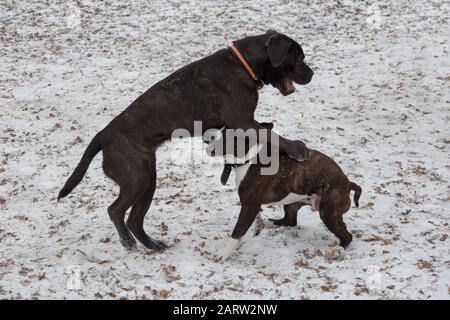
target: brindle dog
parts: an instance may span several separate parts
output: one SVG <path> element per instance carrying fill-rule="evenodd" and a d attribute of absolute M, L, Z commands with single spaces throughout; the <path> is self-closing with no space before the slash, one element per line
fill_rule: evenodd
<path fill-rule="evenodd" d="M 354 201 L 357 208 L 362 191 L 361 187 L 349 180 L 337 163 L 327 156 L 319 151 L 311 150 L 311 156 L 309 160 L 300 162 L 291 159 L 280 152 L 278 172 L 272 175 L 262 175 L 260 170 L 263 166 L 258 160 L 258 155 L 250 152 L 252 148 L 246 143 L 247 154 L 245 163 L 225 164 L 224 172 L 232 168 L 235 173 L 235 182 L 241 204 L 241 210 L 230 240 L 216 256 L 216 260 L 225 260 L 237 249 L 241 246 L 243 237 L 256 219 L 256 234 L 258 234 L 263 225 L 259 214 L 263 205 L 283 205 L 285 214 L 282 219 L 271 219 L 275 225 L 284 226 L 297 226 L 297 212 L 305 205 L 310 205 L 313 211 L 318 211 L 321 219 L 327 228 L 340 240 L 339 247 L 334 249 L 340 251 L 347 247 L 352 240 L 352 235 L 347 229 L 342 217 L 351 207 L 350 192 L 354 190 Z M 226 134 L 208 145 L 208 153 L 213 156 L 219 155 L 224 156 Z M 261 123 L 262 126 L 268 129 L 272 129 L 273 123 Z"/>

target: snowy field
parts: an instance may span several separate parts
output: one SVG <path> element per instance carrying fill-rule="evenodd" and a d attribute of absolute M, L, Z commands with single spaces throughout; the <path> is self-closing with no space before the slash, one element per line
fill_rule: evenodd
<path fill-rule="evenodd" d="M 0 299 L 60 298 L 75 299 L 164 299 L 183 298 L 206 299 L 421 299 L 450 299 L 450 209 L 449 112 L 450 100 L 449 3 L 445 1 L 307 1 L 152 1 L 120 2 L 86 1 L 0 1 Z M 243 247 L 225 263 L 214 263 L 213 256 L 232 232 L 239 210 L 238 197 L 232 184 L 220 185 L 221 162 L 207 158 L 199 140 L 164 144 L 158 151 L 158 187 L 144 226 L 149 234 L 171 245 L 164 254 L 156 254 L 140 246 L 138 252 L 128 253 L 123 248 L 105 210 L 117 195 L 118 189 L 101 171 L 101 154 L 95 158 L 83 181 L 68 198 L 56 204 L 56 194 L 74 168 L 92 137 L 151 85 L 182 66 L 222 48 L 235 39 L 265 32 L 269 27 L 288 34 L 303 46 L 307 61 L 316 73 L 311 83 L 285 98 L 273 87 L 263 88 L 256 116 L 259 121 L 273 121 L 277 132 L 291 139 L 303 139 L 309 147 L 320 150 L 335 159 L 351 179 L 362 186 L 361 208 L 353 208 L 343 217 L 354 237 L 343 261 L 328 261 L 324 255 L 338 241 L 308 207 L 301 210 L 298 228 L 265 229 L 257 238 L 248 231 Z M 282 207 L 268 207 L 262 212 L 264 218 L 283 216 Z M 189 156 L 192 145 L 195 157 Z"/>

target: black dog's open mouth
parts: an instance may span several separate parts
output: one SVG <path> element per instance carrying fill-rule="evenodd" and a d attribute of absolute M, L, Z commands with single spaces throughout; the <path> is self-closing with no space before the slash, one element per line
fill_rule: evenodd
<path fill-rule="evenodd" d="M 295 91 L 295 86 L 294 88 L 293 80 L 286 78 L 283 82 L 283 89 L 289 94 Z"/>
<path fill-rule="evenodd" d="M 281 93 L 285 96 L 290 94 L 294 92 L 295 90 L 294 81 L 287 77 L 283 79 L 282 83 L 277 86 Z"/>

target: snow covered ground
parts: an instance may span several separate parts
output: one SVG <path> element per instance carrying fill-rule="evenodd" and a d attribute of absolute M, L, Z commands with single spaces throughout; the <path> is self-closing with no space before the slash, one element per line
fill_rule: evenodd
<path fill-rule="evenodd" d="M 449 129 L 450 112 L 449 3 L 444 1 L 304 1 L 137 1 L 130 5 L 127 1 L 0 1 L 0 299 L 34 298 L 127 298 L 339 299 L 450 299 L 449 155 L 450 144 Z M 144 226 L 149 234 L 171 245 L 162 255 L 140 248 L 138 253 L 125 253 L 105 210 L 117 195 L 118 189 L 101 171 L 101 155 L 94 160 L 84 180 L 70 196 L 57 204 L 56 194 L 80 158 L 91 138 L 152 84 L 182 66 L 226 46 L 234 39 L 264 32 L 271 27 L 285 33 L 301 43 L 315 75 L 311 83 L 285 98 L 271 86 L 262 90 L 256 119 L 274 121 L 276 130 L 284 136 L 301 140 L 334 158 L 347 174 L 364 189 L 360 209 L 352 208 L 344 218 L 354 237 L 343 261 L 327 261 L 324 255 L 337 241 L 309 208 L 302 209 L 297 228 L 267 229 L 254 239 L 250 231 L 241 249 L 225 263 L 215 263 L 212 258 L 231 232 L 239 211 L 238 197 L 231 184 L 224 187 L 219 182 L 221 163 L 207 158 L 198 140 L 166 144 L 158 150 L 158 187 Z M 263 218 L 282 216 L 282 207 L 264 208 Z M 197 157 L 191 163 L 188 152 L 193 144 Z"/>

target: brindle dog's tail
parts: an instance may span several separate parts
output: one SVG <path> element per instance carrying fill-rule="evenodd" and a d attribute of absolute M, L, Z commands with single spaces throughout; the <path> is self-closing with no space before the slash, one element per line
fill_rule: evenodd
<path fill-rule="evenodd" d="M 93 159 L 101 149 L 101 145 L 99 141 L 99 134 L 97 134 L 92 140 L 88 146 L 81 159 L 71 176 L 68 179 L 63 187 L 59 193 L 58 197 L 58 201 L 68 195 L 80 182 L 84 176 L 90 164 Z"/>
<path fill-rule="evenodd" d="M 354 200 L 356 207 L 359 207 L 359 199 L 361 195 L 362 191 L 361 187 L 353 182 L 350 182 L 350 190 L 353 190 L 355 192 L 354 195 Z"/>

